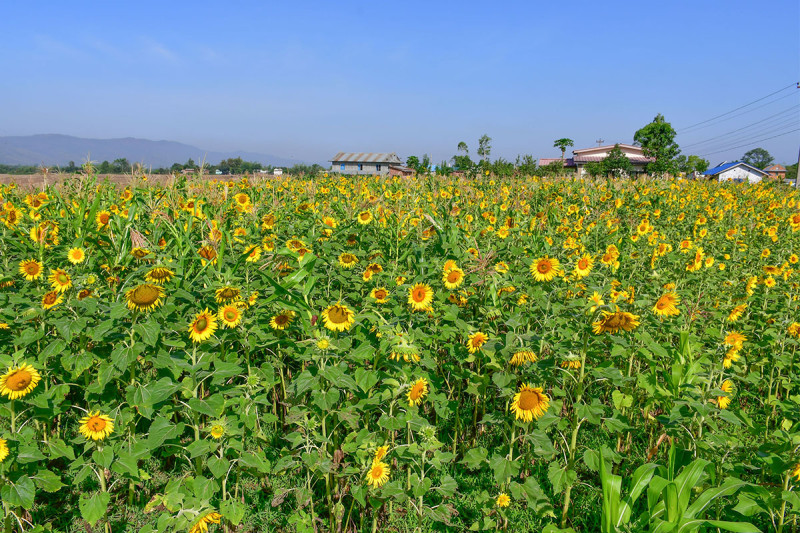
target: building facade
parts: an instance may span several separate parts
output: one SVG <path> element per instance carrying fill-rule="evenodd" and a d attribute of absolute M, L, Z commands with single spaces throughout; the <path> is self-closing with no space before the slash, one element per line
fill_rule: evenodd
<path fill-rule="evenodd" d="M 763 169 L 765 173 L 766 172 L 770 178 L 781 180 L 785 179 L 786 173 L 786 168 L 782 165 L 778 164 L 774 164 Z"/>
<path fill-rule="evenodd" d="M 705 178 L 720 181 L 730 181 L 739 182 L 756 183 L 768 176 L 767 172 L 761 170 L 745 163 L 738 161 L 733 162 L 727 162 L 710 169 L 703 173 Z"/>
<path fill-rule="evenodd" d="M 390 173 L 390 166 L 395 167 L 402 167 L 403 163 L 396 153 L 354 153 L 338 152 L 330 161 L 332 165 L 330 171 L 345 174 L 374 175 L 386 175 Z"/>
<path fill-rule="evenodd" d="M 578 177 L 583 177 L 585 174 L 585 164 L 592 162 L 602 162 L 616 145 L 605 145 L 596 147 L 574 150 L 572 159 L 577 170 Z M 629 159 L 632 165 L 631 173 L 640 173 L 645 171 L 646 164 L 653 161 L 653 159 L 645 156 L 641 147 L 620 143 L 618 145 L 623 154 Z"/>

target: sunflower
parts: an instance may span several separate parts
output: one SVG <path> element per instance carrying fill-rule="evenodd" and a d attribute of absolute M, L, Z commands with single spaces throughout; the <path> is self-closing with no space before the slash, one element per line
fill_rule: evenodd
<path fill-rule="evenodd" d="M 373 219 L 373 214 L 368 210 L 366 210 L 361 212 L 357 215 L 357 219 L 358 223 L 362 225 L 366 225 L 370 223 Z"/>
<path fill-rule="evenodd" d="M 42 308 L 46 310 L 51 308 L 59 304 L 63 301 L 63 297 L 56 291 L 50 291 L 45 294 L 42 299 Z"/>
<path fill-rule="evenodd" d="M 792 478 L 793 476 L 798 481 L 800 481 L 800 463 L 797 463 L 794 467 L 791 473 Z"/>
<path fill-rule="evenodd" d="M 717 397 L 717 402 L 720 409 L 727 409 L 731 402 L 731 397 L 727 394 L 722 396 Z M 731 393 L 733 390 L 733 384 L 730 380 L 726 380 L 720 385 L 720 390 L 726 393 Z"/>
<path fill-rule="evenodd" d="M 289 310 L 284 310 L 271 318 L 270 325 L 273 329 L 278 330 L 284 330 L 291 324 L 297 314 L 293 311 Z"/>
<path fill-rule="evenodd" d="M 373 458 L 373 463 L 381 461 L 385 457 L 388 452 L 389 446 L 387 445 L 382 445 L 384 446 L 379 446 L 376 450 L 374 460 Z"/>
<path fill-rule="evenodd" d="M 374 488 L 379 488 L 385 484 L 388 480 L 390 471 L 390 468 L 388 464 L 381 461 L 373 461 L 367 474 L 367 483 Z"/>
<path fill-rule="evenodd" d="M 743 344 L 747 339 L 741 332 L 734 331 L 728 332 L 724 340 L 724 343 L 729 346 L 738 350 L 742 348 Z"/>
<path fill-rule="evenodd" d="M 488 341 L 488 337 L 484 332 L 478 331 L 468 336 L 467 346 L 469 353 L 473 354 L 480 350 L 483 345 Z"/>
<path fill-rule="evenodd" d="M 511 502 L 510 497 L 505 493 L 500 493 L 496 499 L 496 506 L 500 508 L 504 508 L 509 506 Z"/>
<path fill-rule="evenodd" d="M 212 438 L 219 440 L 223 436 L 224 436 L 226 432 L 226 426 L 223 421 L 219 421 L 212 424 L 209 432 Z"/>
<path fill-rule="evenodd" d="M 133 311 L 137 311 L 144 312 L 151 311 L 160 306 L 163 302 L 164 292 L 163 288 L 158 285 L 152 284 L 141 284 L 125 292 L 125 296 L 128 308 Z"/>
<path fill-rule="evenodd" d="M 60 269 L 51 270 L 48 279 L 54 291 L 62 293 L 68 290 L 72 285 L 71 278 L 67 272 L 59 268 Z"/>
<path fill-rule="evenodd" d="M 513 355 L 509 363 L 514 366 L 521 366 L 527 363 L 531 363 L 536 362 L 538 358 L 534 352 L 530 350 L 517 350 Z"/>
<path fill-rule="evenodd" d="M 680 312 L 677 307 L 680 302 L 679 296 L 673 292 L 668 292 L 660 297 L 652 309 L 654 314 L 661 317 L 670 316 L 678 316 Z"/>
<path fill-rule="evenodd" d="M 358 262 L 358 258 L 354 254 L 348 253 L 341 253 L 338 258 L 339 265 L 344 268 L 349 269 L 353 268 Z"/>
<path fill-rule="evenodd" d="M 493 268 L 498 273 L 503 274 L 508 273 L 509 269 L 509 265 L 503 261 L 499 261 L 501 262 L 496 263 Z"/>
<path fill-rule="evenodd" d="M 431 305 L 433 298 L 433 290 L 429 285 L 422 283 L 418 283 L 409 288 L 409 293 L 408 302 L 414 311 L 427 311 L 431 309 Z"/>
<path fill-rule="evenodd" d="M 197 314 L 188 329 L 188 331 L 193 342 L 201 342 L 211 337 L 217 328 L 216 316 L 207 308 Z"/>
<path fill-rule="evenodd" d="M 41 262 L 33 259 L 20 261 L 19 268 L 19 273 L 23 275 L 27 281 L 33 281 L 40 278 L 43 272 L 43 266 Z"/>
<path fill-rule="evenodd" d="M 463 282 L 465 277 L 463 270 L 457 267 L 453 267 L 453 268 L 449 270 L 444 272 L 443 276 L 443 280 L 445 287 L 449 290 L 454 290 L 458 288 Z"/>
<path fill-rule="evenodd" d="M 83 417 L 80 421 L 80 433 L 88 439 L 97 441 L 107 437 L 114 431 L 114 424 L 112 420 L 109 416 L 100 413 L 99 411 L 95 412 L 90 411 L 87 416 Z"/>
<path fill-rule="evenodd" d="M 747 307 L 747 303 L 741 304 L 736 306 L 730 313 L 727 318 L 727 322 L 736 322 L 743 314 Z"/>
<path fill-rule="evenodd" d="M 254 246 L 246 252 L 247 256 L 245 260 L 248 262 L 256 262 L 260 259 L 263 249 L 259 246 Z"/>
<path fill-rule="evenodd" d="M 41 377 L 37 370 L 28 364 L 21 364 L 20 366 L 14 367 L 10 367 L 4 376 L 0 376 L 0 395 L 5 396 L 12 400 L 24 397 L 32 391 L 41 379 Z"/>
<path fill-rule="evenodd" d="M 226 303 L 236 301 L 240 299 L 241 293 L 240 289 L 230 286 L 225 286 L 221 288 L 216 290 L 215 295 L 217 303 Z"/>
<path fill-rule="evenodd" d="M 212 263 L 216 263 L 217 259 L 217 251 L 213 246 L 209 245 L 205 245 L 200 248 L 197 253 L 202 259 L 203 265 L 207 261 Z"/>
<path fill-rule="evenodd" d="M 85 251 L 81 248 L 73 248 L 68 251 L 67 257 L 69 262 L 76 265 L 83 262 L 86 257 Z"/>
<path fill-rule="evenodd" d="M 509 410 L 515 412 L 516 420 L 521 420 L 525 422 L 529 422 L 535 419 L 539 419 L 548 409 L 550 400 L 541 387 L 531 387 L 523 382 L 514 398 Z"/>
<path fill-rule="evenodd" d="M 207 513 L 198 519 L 198 520 L 190 529 L 187 533 L 207 533 L 209 529 L 209 524 L 219 524 L 221 520 L 222 516 L 220 513 L 213 511 L 208 513 Z"/>
<path fill-rule="evenodd" d="M 575 266 L 573 273 L 577 279 L 582 279 L 590 274 L 594 265 L 594 260 L 591 255 L 583 255 L 578 261 Z"/>
<path fill-rule="evenodd" d="M 145 277 L 146 281 L 157 284 L 161 285 L 170 281 L 175 273 L 171 270 L 167 268 L 163 267 L 154 267 L 148 271 Z"/>
<path fill-rule="evenodd" d="M 0 463 L 1 463 L 7 458 L 9 454 L 9 450 L 6 439 L 2 438 L 0 438 Z"/>
<path fill-rule="evenodd" d="M 787 333 L 791 336 L 796 338 L 800 337 L 800 323 L 796 322 L 794 322 L 787 328 Z"/>
<path fill-rule="evenodd" d="M 345 305 L 338 303 L 327 307 L 322 313 L 324 324 L 326 328 L 332 331 L 345 331 L 350 329 L 354 323 L 354 317 L 355 313 Z"/>
<path fill-rule="evenodd" d="M 98 229 L 101 229 L 107 226 L 109 222 L 111 217 L 111 212 L 103 210 L 98 212 L 95 218 L 95 221 Z"/>
<path fill-rule="evenodd" d="M 639 316 L 633 314 L 628 312 L 622 311 L 617 307 L 616 311 L 612 312 L 608 311 L 602 311 L 600 319 L 592 324 L 594 333 L 598 335 L 607 332 L 616 333 L 622 330 L 629 332 L 635 329 L 639 324 Z"/>
<path fill-rule="evenodd" d="M 530 272 L 534 277 L 535 280 L 541 282 L 550 282 L 557 276 L 561 274 L 560 263 L 557 259 L 546 256 L 535 260 L 530 267 Z"/>
<path fill-rule="evenodd" d="M 420 378 L 413 384 L 407 394 L 407 398 L 410 406 L 419 405 L 422 401 L 429 391 L 428 386 L 428 381 L 424 378 Z"/>
<path fill-rule="evenodd" d="M 234 304 L 228 304 L 219 309 L 218 314 L 219 319 L 226 328 L 235 328 L 242 321 L 242 312 L 239 306 Z"/>
<path fill-rule="evenodd" d="M 571 358 L 570 359 L 566 359 L 560 363 L 561 368 L 570 369 L 579 369 L 581 366 L 581 361 L 577 359 Z"/>
<path fill-rule="evenodd" d="M 377 303 L 385 303 L 388 301 L 389 293 L 388 289 L 385 287 L 375 287 L 370 293 L 370 297 L 376 300 Z"/>
<path fill-rule="evenodd" d="M 133 257 L 140 260 L 151 254 L 152 253 L 148 250 L 144 248 L 138 247 L 136 247 L 132 249 L 131 254 Z"/>
<path fill-rule="evenodd" d="M 741 356 L 739 353 L 739 348 L 731 348 L 722 360 L 722 368 L 728 368 L 732 367 L 734 362 L 738 361 Z"/>

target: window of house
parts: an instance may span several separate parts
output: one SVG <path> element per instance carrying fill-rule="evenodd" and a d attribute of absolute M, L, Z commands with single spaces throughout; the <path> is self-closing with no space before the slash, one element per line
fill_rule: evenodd
<path fill-rule="evenodd" d="M 363 164 L 358 164 L 358 170 L 361 171 L 363 170 Z"/>
<path fill-rule="evenodd" d="M 344 171 L 345 169 L 345 165 L 343 162 L 340 166 L 340 170 Z"/>
<path fill-rule="evenodd" d="M 380 164 L 376 164 L 376 169 L 377 171 L 381 171 L 381 166 Z"/>

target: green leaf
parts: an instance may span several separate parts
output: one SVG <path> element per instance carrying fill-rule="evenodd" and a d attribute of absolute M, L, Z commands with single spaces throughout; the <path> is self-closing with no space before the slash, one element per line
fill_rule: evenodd
<path fill-rule="evenodd" d="M 548 478 L 553 486 L 553 490 L 555 494 L 559 494 L 565 489 L 568 484 L 574 483 L 577 478 L 577 473 L 573 470 L 567 470 L 560 465 L 558 461 L 552 461 L 548 468 Z"/>
<path fill-rule="evenodd" d="M 495 454 L 489 461 L 489 465 L 494 472 L 495 479 L 499 485 L 505 484 L 508 478 L 515 476 L 519 473 L 520 467 L 519 463 L 516 461 L 509 461 L 505 455 Z"/>
<path fill-rule="evenodd" d="M 26 475 L 20 475 L 19 477 L 4 484 L 0 490 L 0 496 L 2 500 L 12 506 L 21 506 L 29 510 L 33 507 L 35 496 L 35 486 L 33 481 Z"/>
<path fill-rule="evenodd" d="M 250 468 L 264 474 L 270 472 L 270 467 L 269 463 L 265 458 L 258 454 L 250 452 L 246 452 L 239 458 L 239 464 L 247 468 Z"/>
<path fill-rule="evenodd" d="M 207 466 L 215 478 L 221 479 L 226 475 L 230 466 L 230 462 L 225 458 L 221 458 L 215 455 L 209 458 L 207 462 Z"/>
<path fill-rule="evenodd" d="M 244 517 L 248 507 L 239 501 L 232 499 L 224 500 L 220 505 L 220 511 L 223 516 L 235 526 L 239 525 Z"/>
<path fill-rule="evenodd" d="M 466 466 L 470 469 L 476 470 L 482 467 L 483 463 L 485 462 L 489 452 L 483 447 L 469 449 L 460 463 L 467 465 Z"/>
<path fill-rule="evenodd" d="M 35 484 L 39 488 L 50 493 L 58 491 L 61 487 L 65 486 L 62 482 L 60 477 L 51 471 L 46 469 L 40 469 L 32 478 Z"/>
<path fill-rule="evenodd" d="M 102 518 L 106 515 L 108 505 L 110 501 L 110 494 L 106 492 L 99 492 L 92 495 L 81 494 L 79 501 L 79 507 L 82 518 L 88 522 L 93 527 Z"/>

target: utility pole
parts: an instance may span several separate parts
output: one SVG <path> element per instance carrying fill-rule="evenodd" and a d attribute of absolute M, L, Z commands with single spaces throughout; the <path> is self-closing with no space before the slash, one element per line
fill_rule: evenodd
<path fill-rule="evenodd" d="M 798 155 L 797 166 L 798 172 L 796 177 L 794 186 L 795 186 L 796 190 L 800 184 L 800 147 L 798 150 Z M 800 81 L 798 81 L 796 87 L 798 89 L 800 89 Z"/>
<path fill-rule="evenodd" d="M 604 141 L 605 140 L 601 138 L 595 141 L 598 145 L 598 147 L 601 146 Z"/>

